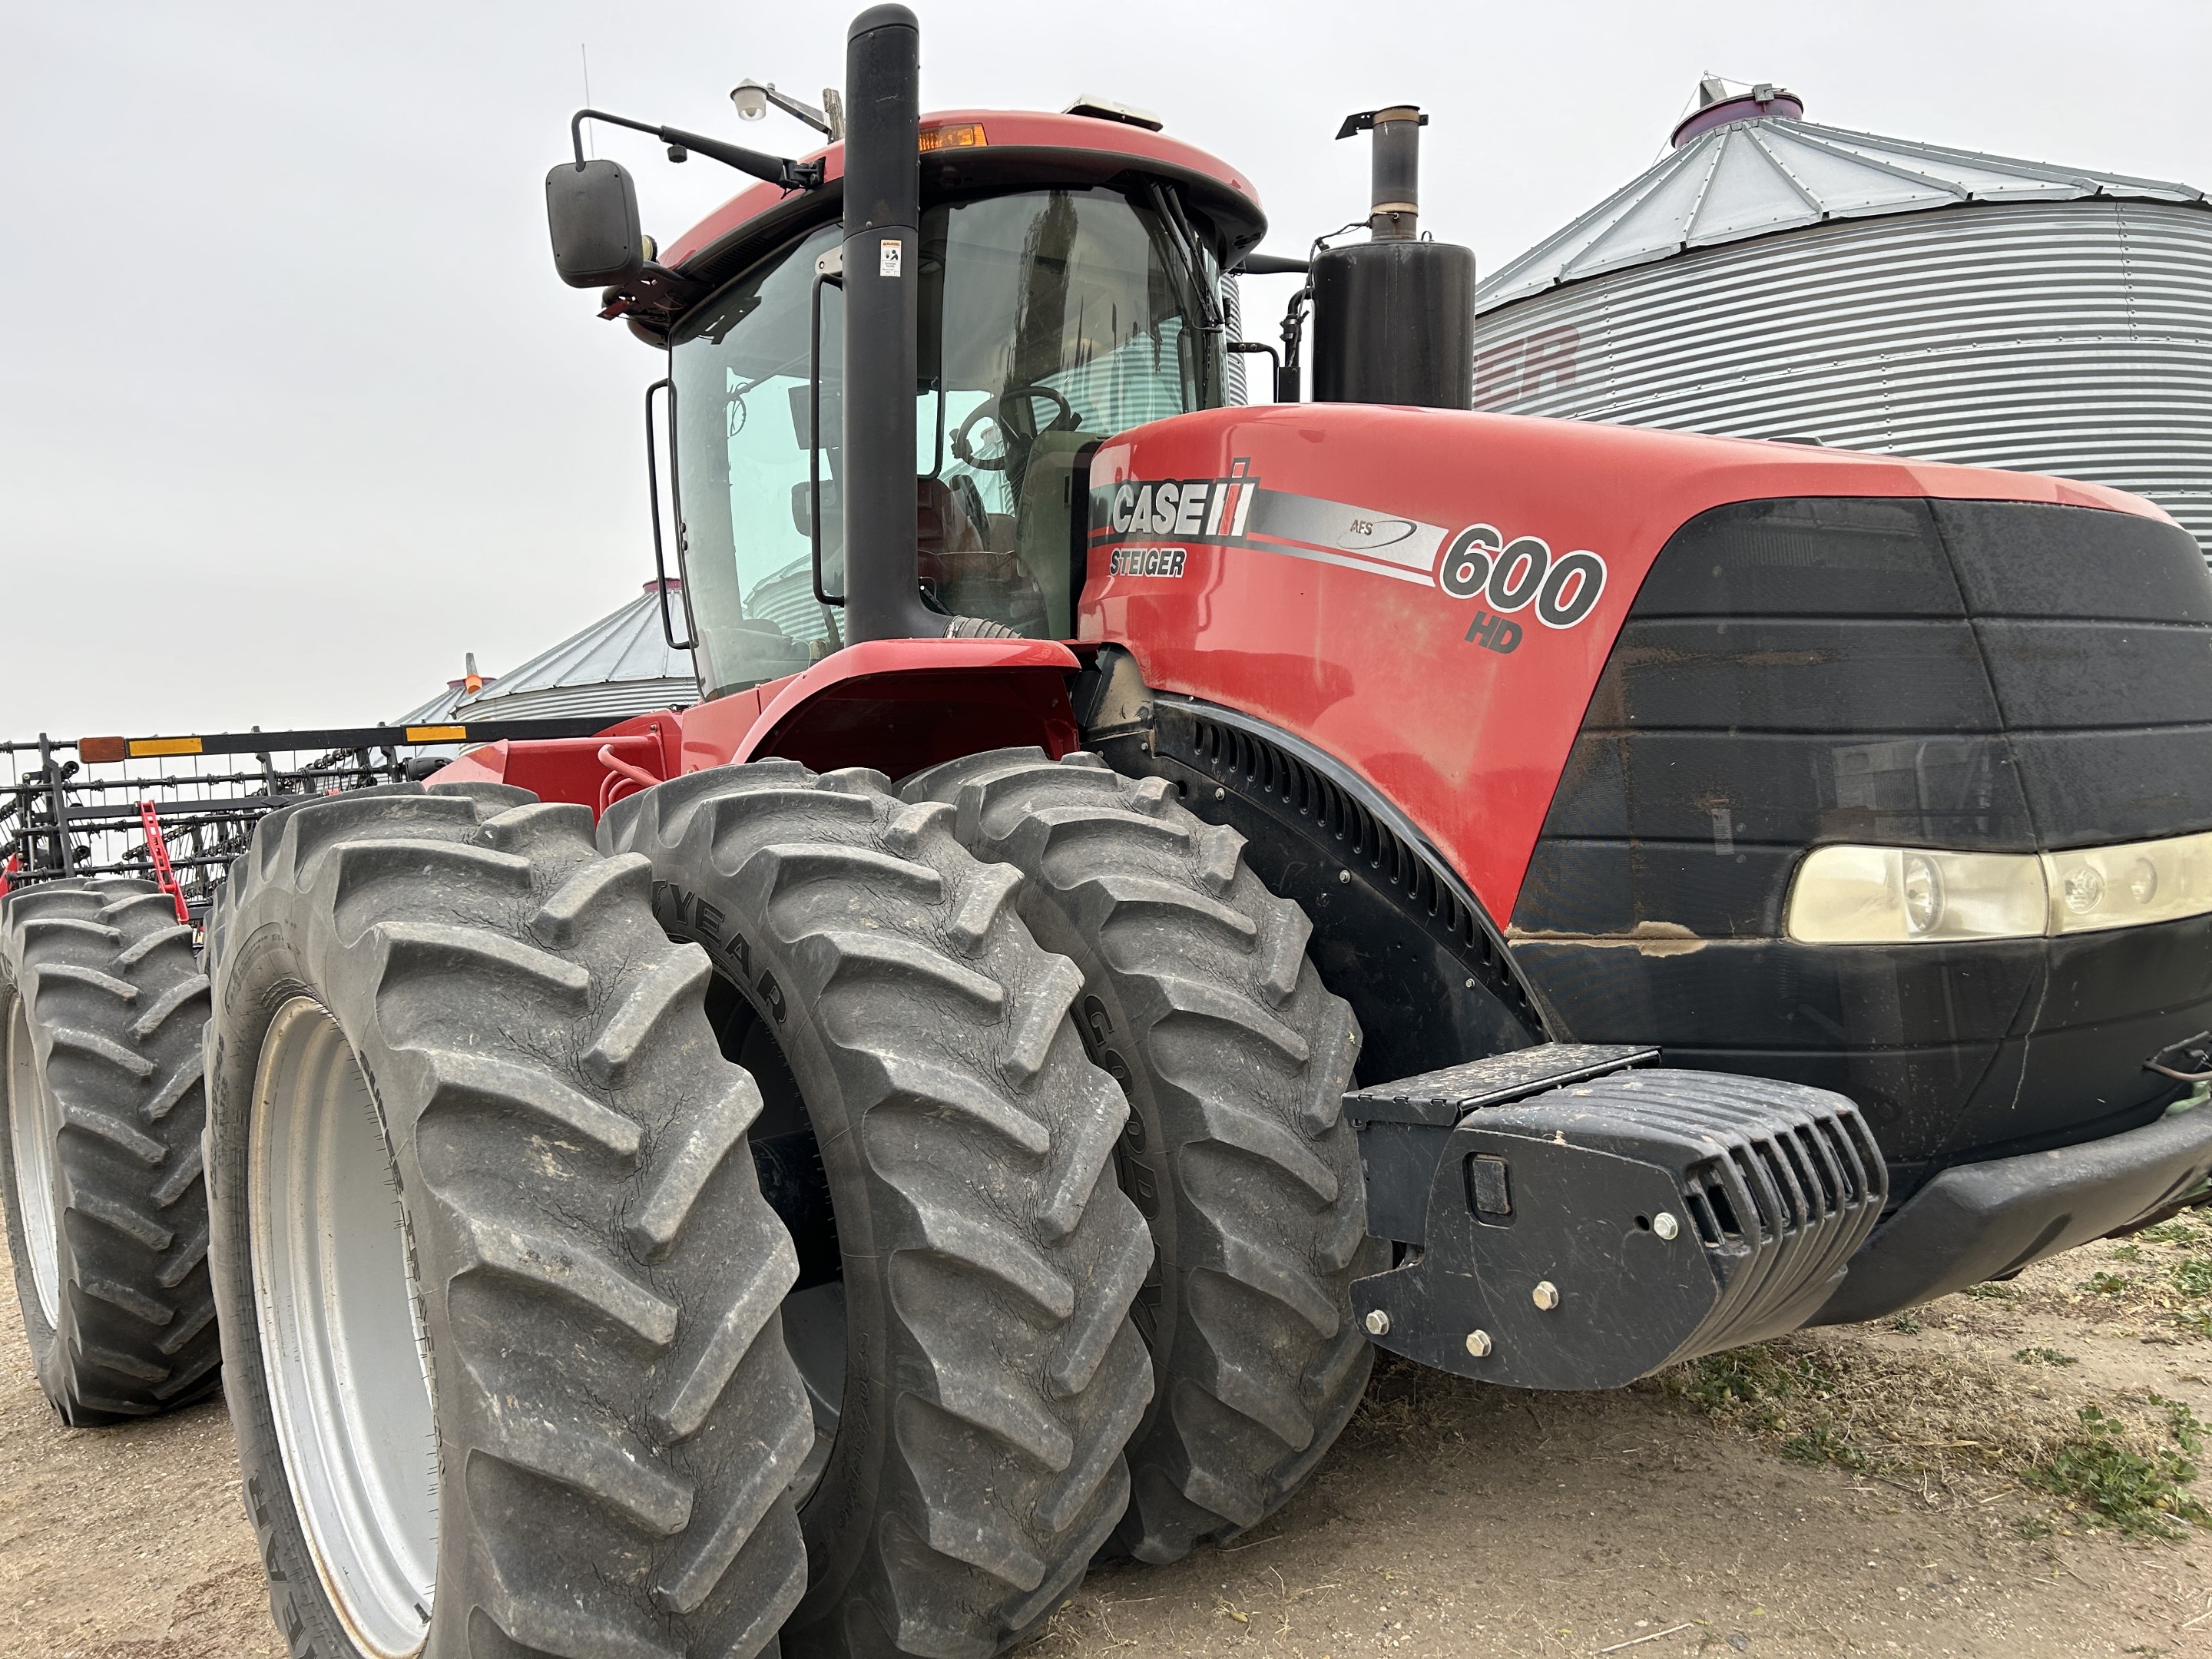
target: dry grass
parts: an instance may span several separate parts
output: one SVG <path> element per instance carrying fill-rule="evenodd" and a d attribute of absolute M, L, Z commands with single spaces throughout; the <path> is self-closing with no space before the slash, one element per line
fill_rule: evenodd
<path fill-rule="evenodd" d="M 2013 1282 L 1978 1285 L 1956 1297 L 1863 1327 L 1820 1328 L 1692 1363 L 1635 1386 L 1765 1443 L 1795 1462 L 1833 1466 L 1935 1506 L 1977 1510 L 2030 1535 L 2111 1528 L 2134 1535 L 2180 1538 L 2212 1518 L 2194 1491 L 2204 1425 L 2188 1404 L 2167 1397 L 2139 1376 L 2115 1381 L 2112 1364 L 2083 1367 L 2081 1355 L 2093 1342 L 2142 1344 L 2139 1352 L 2212 1346 L 2212 1211 L 2195 1210 L 2128 1239 L 2100 1242 L 2031 1269 Z M 1451 1419 L 1468 1405 L 1463 1385 L 1413 1366 L 1384 1364 L 1346 1435 L 1347 1446 L 1390 1444 L 1414 1436 L 1463 1438 Z M 1474 1398 L 1497 1411 L 1532 1397 L 1501 1391 Z M 2043 1340 L 2021 1342 L 2029 1327 Z"/>
<path fill-rule="evenodd" d="M 1921 1352 L 1901 1354 L 1820 1335 L 1801 1335 L 1696 1361 L 1661 1378 L 1662 1388 L 1687 1404 L 1768 1440 L 1792 1461 L 1836 1466 L 1931 1498 L 1935 1486 L 1958 1496 L 1962 1483 L 1996 1481 L 1996 1496 L 2018 1488 L 2044 1495 L 2052 1513 L 2023 1517 L 2027 1530 L 2050 1529 L 2059 1516 L 2139 1534 L 2185 1536 L 2182 1523 L 2212 1522 L 2212 1516 L 2191 1493 L 2203 1425 L 2188 1406 L 2148 1390 L 2095 1403 L 2027 1379 L 2023 1368 L 2067 1364 L 2072 1358 L 2052 1349 L 2026 1349 L 2004 1368 Z"/>
<path fill-rule="evenodd" d="M 1796 1462 L 1828 1463 L 1939 1502 L 1938 1493 L 1977 1507 L 2013 1492 L 2033 1500 L 2014 1523 L 2030 1535 L 2076 1525 L 2177 1539 L 2212 1517 L 2193 1491 L 2204 1426 L 2190 1407 L 2143 1385 L 2102 1387 L 2081 1372 L 2078 1347 L 2093 1340 L 2127 1339 L 2162 1348 L 2193 1348 L 2212 1337 L 2212 1214 L 2197 1209 L 2126 1240 L 2103 1242 L 2031 1270 L 2016 1281 L 1976 1285 L 1956 1298 L 1859 1330 L 1817 1330 L 1687 1364 L 1655 1381 L 1674 1400 L 1762 1439 Z M 2063 1322 L 2056 1339 L 2010 1348 L 1984 1340 L 1940 1346 L 1928 1327 L 1990 1335 L 2011 1324 Z M 1882 1328 L 1905 1343 L 1867 1340 Z"/>

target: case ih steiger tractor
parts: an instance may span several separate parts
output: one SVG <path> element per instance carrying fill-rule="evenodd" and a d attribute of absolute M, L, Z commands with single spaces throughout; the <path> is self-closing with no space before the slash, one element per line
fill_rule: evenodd
<path fill-rule="evenodd" d="M 210 915 L 204 1192 L 225 1380 L 276 1617 L 297 1655 L 993 1655 L 1041 1621 L 1103 1550 L 1160 1562 L 1255 1525 L 1297 1491 L 1354 1409 L 1376 1346 L 1499 1384 L 1588 1389 L 1812 1322 L 1862 1319 L 2007 1273 L 2187 1199 L 2212 1170 L 2212 1111 L 2178 1111 L 2212 1043 L 2212 581 L 2188 536 L 2145 502 L 2080 483 L 1869 455 L 1468 413 L 1472 256 L 1416 235 L 1416 110 L 1375 111 L 1372 239 L 1294 264 L 1256 254 L 1265 222 L 1244 175 L 1117 107 L 920 115 L 915 20 L 881 5 L 853 24 L 843 98 L 809 111 L 834 142 L 800 161 L 588 111 L 761 179 L 665 251 L 641 239 L 629 175 L 581 149 L 547 179 L 556 264 L 664 358 L 647 400 L 705 702 L 580 738 L 491 743 L 420 783 L 282 806 L 262 819 Z M 152 1399 L 200 1330 L 161 1291 L 192 1270 L 198 1070 L 167 1050 L 200 981 L 146 896 L 79 881 L 10 901 L 15 1170 L 27 1133 L 73 1149 L 9 1218 L 58 1238 L 69 1301 L 140 1323 L 60 1352 L 123 1404 Z M 1307 269 L 1285 342 L 1295 367 L 1310 310 L 1315 400 L 1232 404 L 1224 272 Z"/>

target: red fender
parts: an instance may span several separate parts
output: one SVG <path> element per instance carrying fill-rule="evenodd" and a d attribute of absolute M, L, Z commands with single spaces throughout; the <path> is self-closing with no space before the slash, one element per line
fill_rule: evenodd
<path fill-rule="evenodd" d="M 471 750 L 434 775 L 431 781 L 501 781 L 531 790 L 543 799 L 586 804 L 597 813 L 626 793 L 679 775 L 767 757 L 791 757 L 817 770 L 866 766 L 897 778 L 946 760 L 990 749 L 1034 744 L 1055 758 L 1080 746 L 1068 693 L 1070 678 L 1084 666 L 1075 653 L 1059 642 L 1018 639 L 870 641 L 834 653 L 803 673 L 683 710 L 635 717 L 589 738 L 498 742 Z"/>

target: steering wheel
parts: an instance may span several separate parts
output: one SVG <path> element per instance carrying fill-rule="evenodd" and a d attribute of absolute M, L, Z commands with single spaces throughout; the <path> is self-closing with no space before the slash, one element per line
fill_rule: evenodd
<path fill-rule="evenodd" d="M 1077 430 L 1081 422 L 1068 400 L 1058 390 L 1033 384 L 1010 388 L 979 404 L 969 413 L 951 436 L 951 445 L 955 459 L 978 471 L 1005 471 L 1011 464 L 1017 447 L 1028 448 L 1042 432 Z M 1000 430 L 1005 450 L 999 457 L 977 456 L 969 437 L 972 429 L 984 418 L 989 418 Z M 1046 398 L 1057 406 L 1050 421 L 1042 428 L 1036 425 L 1035 403 Z"/>

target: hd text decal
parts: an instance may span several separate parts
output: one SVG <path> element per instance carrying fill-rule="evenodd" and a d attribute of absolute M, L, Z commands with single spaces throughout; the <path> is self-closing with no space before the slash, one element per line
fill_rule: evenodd
<path fill-rule="evenodd" d="M 1495 652 L 1510 653 L 1520 644 L 1523 631 L 1516 614 L 1528 612 L 1544 628 L 1571 629 L 1591 613 L 1602 592 L 1607 574 L 1603 559 L 1593 551 L 1576 550 L 1555 556 L 1543 538 L 1523 535 L 1506 543 L 1494 526 L 1478 523 L 1462 531 L 1447 545 L 1436 580 L 1440 589 L 1452 599 L 1485 602 L 1467 631 L 1466 640 Z"/>

